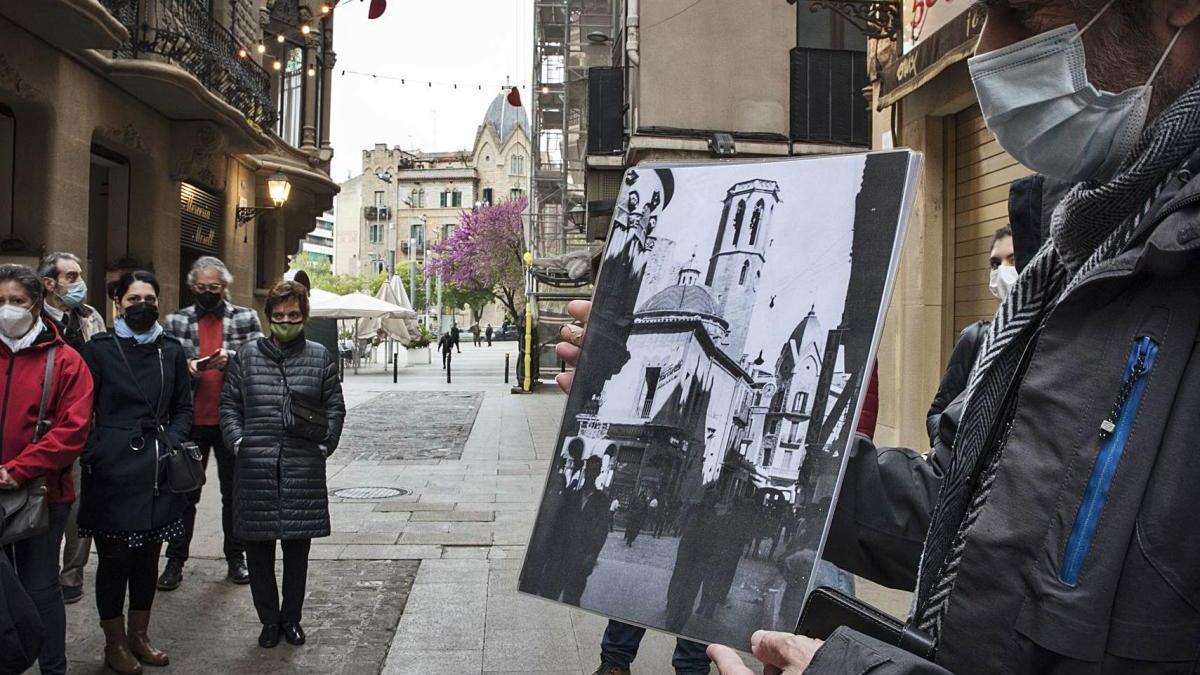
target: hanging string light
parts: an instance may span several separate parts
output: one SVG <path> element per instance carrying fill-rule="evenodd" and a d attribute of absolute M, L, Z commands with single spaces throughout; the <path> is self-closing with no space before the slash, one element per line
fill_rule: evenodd
<path fill-rule="evenodd" d="M 278 43 L 284 43 L 286 38 L 285 37 L 282 33 L 278 35 L 277 35 L 276 39 Z"/>
<path fill-rule="evenodd" d="M 300 27 L 300 30 L 303 35 L 307 35 L 311 33 L 311 27 L 307 24 L 305 24 Z"/>
<path fill-rule="evenodd" d="M 238 54 L 239 58 L 243 58 L 243 59 L 248 57 L 248 52 L 245 47 L 240 47 L 238 51 Z"/>
<path fill-rule="evenodd" d="M 310 65 L 307 70 L 307 73 L 308 77 L 313 77 L 316 75 L 316 71 L 315 67 Z"/>
<path fill-rule="evenodd" d="M 275 60 L 273 63 L 273 69 L 277 71 L 281 70 L 282 66 L 282 64 L 279 60 Z"/>
<path fill-rule="evenodd" d="M 474 82 L 425 80 L 427 88 L 445 87 L 451 90 L 462 90 L 469 91 L 472 86 L 477 91 L 482 91 L 496 87 L 502 90 L 507 91 L 516 88 L 528 90 L 529 85 L 513 85 L 508 82 L 504 83 Z M 397 82 L 406 87 L 408 76 L 390 75 L 345 69 L 339 69 L 338 74 L 343 77 L 348 76 L 366 77 L 375 80 L 385 80 Z M 423 78 L 417 78 L 414 84 L 418 84 Z"/>
<path fill-rule="evenodd" d="M 262 54 L 266 52 L 266 48 L 265 44 L 261 43 L 257 44 L 255 48 L 258 54 Z"/>

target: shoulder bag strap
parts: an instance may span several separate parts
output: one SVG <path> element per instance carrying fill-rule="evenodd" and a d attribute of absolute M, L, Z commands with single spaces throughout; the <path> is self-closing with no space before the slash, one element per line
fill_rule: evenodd
<path fill-rule="evenodd" d="M 33 442 L 36 443 L 42 438 L 49 429 L 49 425 L 46 419 L 46 415 L 52 383 L 53 370 L 56 358 L 57 345 L 53 345 L 49 349 L 47 356 L 38 415 L 33 438 Z"/>
<path fill-rule="evenodd" d="M 119 338 L 114 338 L 117 350 L 134 384 L 151 414 L 157 427 L 163 427 L 160 411 L 159 407 L 152 404 L 141 385 L 128 360 L 125 354 Z M 162 388 L 165 389 L 165 373 L 162 372 L 162 351 L 160 346 L 158 350 L 160 362 L 160 380 Z M 160 394 L 160 407 L 162 397 Z"/>

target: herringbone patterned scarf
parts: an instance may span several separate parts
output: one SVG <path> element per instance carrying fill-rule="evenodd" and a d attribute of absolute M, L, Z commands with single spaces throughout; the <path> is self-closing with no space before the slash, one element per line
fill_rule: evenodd
<path fill-rule="evenodd" d="M 1002 436 L 991 444 L 987 443 L 992 424 L 1007 424 L 1009 420 L 997 420 L 1025 349 L 1031 341 L 1038 321 L 1059 299 L 1097 267 L 1119 255 L 1171 174 L 1200 146 L 1200 79 L 1182 96 L 1175 101 L 1144 134 L 1117 176 L 1105 183 L 1085 182 L 1074 187 L 1054 212 L 1049 239 L 1025 270 L 992 321 L 968 384 L 964 411 L 956 441 L 955 453 L 942 486 L 922 556 L 913 616 L 917 626 L 938 641 L 971 525 L 976 521 L 991 489 L 1005 441 Z"/>

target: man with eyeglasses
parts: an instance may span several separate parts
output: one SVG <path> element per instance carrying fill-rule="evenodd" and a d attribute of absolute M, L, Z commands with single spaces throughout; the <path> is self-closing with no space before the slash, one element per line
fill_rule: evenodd
<path fill-rule="evenodd" d="M 220 430 L 219 402 L 225 369 L 233 355 L 247 342 L 262 336 L 260 320 L 254 309 L 234 305 L 229 301 L 227 290 L 234 279 L 223 262 L 215 257 L 205 256 L 196 260 L 189 272 L 187 280 L 196 302 L 166 317 L 165 332 L 182 343 L 187 355 L 194 393 L 194 414 L 191 438 L 202 450 L 206 466 L 210 453 L 216 455 L 222 504 L 222 525 L 224 536 L 224 552 L 228 565 L 228 577 L 234 584 L 249 584 L 244 545 L 233 537 L 232 504 L 234 469 L 234 452 L 224 444 Z M 175 590 L 180 585 L 194 530 L 196 507 L 200 500 L 201 489 L 189 494 L 189 504 L 184 514 L 185 534 L 170 543 L 166 551 L 167 563 L 158 581 L 158 589 L 165 591 Z"/>

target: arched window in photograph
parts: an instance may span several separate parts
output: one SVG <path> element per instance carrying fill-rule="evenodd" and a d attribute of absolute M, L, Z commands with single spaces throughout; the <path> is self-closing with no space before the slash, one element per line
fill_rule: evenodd
<path fill-rule="evenodd" d="M 807 405 L 809 396 L 807 392 L 798 392 L 794 399 L 793 412 L 803 413 L 807 412 Z"/>
<path fill-rule="evenodd" d="M 755 245 L 757 240 L 762 214 L 765 207 L 764 201 L 760 198 L 755 207 L 751 218 L 750 231 L 750 238 L 749 242 L 751 246 Z"/>
<path fill-rule="evenodd" d="M 744 218 L 745 206 L 745 201 L 743 200 L 738 203 L 735 214 L 734 221 L 734 230 L 732 244 L 736 246 L 739 241 Z"/>
<path fill-rule="evenodd" d="M 750 268 L 750 261 L 745 261 L 740 272 L 739 285 L 745 285 L 747 280 L 748 273 Z"/>

